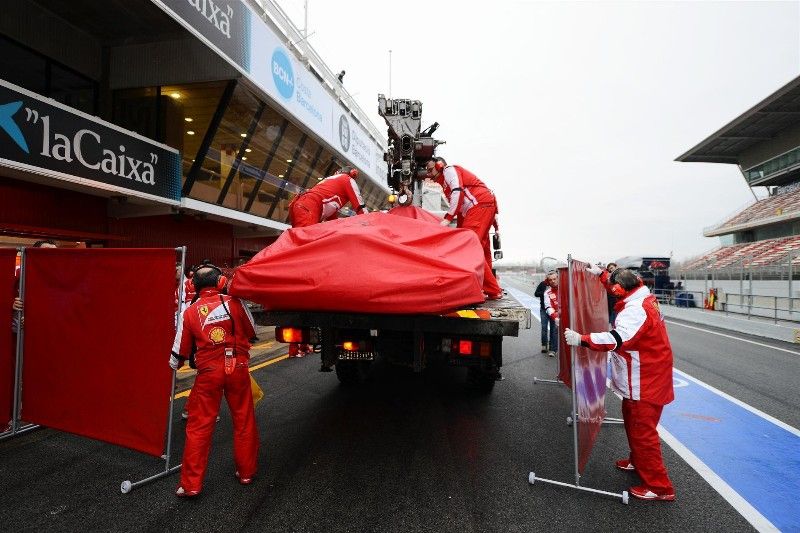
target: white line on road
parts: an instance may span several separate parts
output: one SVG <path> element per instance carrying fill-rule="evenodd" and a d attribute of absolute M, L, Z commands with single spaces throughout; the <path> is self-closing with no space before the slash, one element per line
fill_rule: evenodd
<path fill-rule="evenodd" d="M 665 320 L 668 323 L 713 334 L 756 345 L 781 351 L 800 356 L 800 352 L 778 347 L 771 345 L 750 340 L 734 336 L 721 333 L 715 331 L 688 325 L 682 323 Z"/>
<path fill-rule="evenodd" d="M 746 500 L 692 452 L 662 426 L 658 425 L 658 431 L 662 439 L 691 467 L 707 482 L 737 511 L 755 528 L 761 532 L 775 532 L 779 531 L 771 522 L 760 513 Z"/>

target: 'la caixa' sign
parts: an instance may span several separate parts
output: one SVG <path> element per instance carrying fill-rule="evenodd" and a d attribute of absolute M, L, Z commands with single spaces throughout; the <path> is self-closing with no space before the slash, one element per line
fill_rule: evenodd
<path fill-rule="evenodd" d="M 118 190 L 123 194 L 128 191 L 135 196 L 154 197 L 180 202 L 181 180 L 181 158 L 177 150 L 82 113 L 40 96 L 0 79 L 0 165 L 34 172 L 109 190 Z"/>

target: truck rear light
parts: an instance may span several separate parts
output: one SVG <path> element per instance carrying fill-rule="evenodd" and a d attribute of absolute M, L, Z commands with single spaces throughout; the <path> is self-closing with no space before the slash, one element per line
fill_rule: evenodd
<path fill-rule="evenodd" d="M 342 348 L 347 351 L 359 351 L 359 343 L 351 341 L 346 341 L 342 343 Z"/>
<path fill-rule="evenodd" d="M 276 327 L 275 334 L 276 340 L 286 343 L 308 343 L 310 335 L 308 328 L 280 327 Z"/>
<path fill-rule="evenodd" d="M 458 349 L 458 353 L 461 355 L 471 355 L 473 350 L 473 343 L 471 340 L 467 340 L 461 339 L 463 340 L 459 340 Z"/>
<path fill-rule="evenodd" d="M 480 342 L 479 345 L 479 353 L 480 357 L 490 357 L 491 355 L 491 343 L 487 342 Z"/>

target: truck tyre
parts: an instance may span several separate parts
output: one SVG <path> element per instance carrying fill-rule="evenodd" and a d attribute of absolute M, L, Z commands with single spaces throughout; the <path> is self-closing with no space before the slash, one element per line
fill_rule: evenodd
<path fill-rule="evenodd" d="M 363 384 L 366 380 L 370 362 L 368 361 L 338 361 L 335 366 L 337 377 L 342 385 L 347 386 L 357 386 Z"/>
<path fill-rule="evenodd" d="M 471 388 L 483 393 L 489 393 L 493 390 L 496 380 L 497 370 L 493 368 L 485 369 L 474 367 L 469 367 L 467 370 L 467 380 Z"/>

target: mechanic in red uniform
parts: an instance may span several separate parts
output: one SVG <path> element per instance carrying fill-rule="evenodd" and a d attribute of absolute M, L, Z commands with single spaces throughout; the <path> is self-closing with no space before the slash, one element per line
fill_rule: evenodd
<path fill-rule="evenodd" d="M 289 205 L 289 220 L 293 228 L 302 227 L 338 218 L 338 211 L 349 202 L 358 215 L 368 211 L 367 210 L 355 180 L 358 176 L 358 170 L 352 167 L 343 167 L 338 173 L 322 180 L 312 188 L 297 195 Z M 289 357 L 299 358 L 311 353 L 313 349 L 309 344 L 290 343 L 289 348 Z M 332 369 L 323 365 L 320 370 L 327 372 Z"/>
<path fill-rule="evenodd" d="M 349 202 L 358 215 L 366 212 L 366 207 L 355 180 L 358 176 L 358 170 L 351 167 L 344 167 L 337 174 L 327 177 L 310 189 L 297 195 L 289 205 L 289 220 L 293 228 L 303 227 L 337 218 L 339 210 Z"/>
<path fill-rule="evenodd" d="M 253 318 L 240 300 L 221 293 L 227 281 L 219 268 L 209 263 L 198 266 L 192 278 L 198 297 L 180 316 L 170 359 L 170 367 L 177 370 L 196 349 L 194 358 L 197 374 L 189 401 L 190 416 L 187 423 L 180 483 L 175 495 L 182 497 L 195 497 L 201 492 L 213 433 L 223 393 L 230 409 L 233 425 L 235 474 L 241 484 L 250 484 L 256 472 L 259 438 L 256 426 L 248 365 L 250 344 L 249 340 L 256 335 Z"/>
<path fill-rule="evenodd" d="M 612 388 L 623 396 L 622 409 L 625 429 L 630 449 L 630 457 L 616 461 L 617 468 L 627 471 L 636 471 L 643 484 L 629 488 L 631 495 L 639 499 L 670 501 L 675 500 L 675 491 L 663 462 L 657 426 L 664 406 L 674 399 L 672 370 L 673 356 L 663 317 L 656 299 L 635 273 L 626 269 L 617 269 L 609 289 L 619 300 L 616 305 L 618 313 L 612 331 L 583 334 L 567 329 L 564 335 L 569 346 L 582 345 L 597 351 L 610 351 L 612 366 Z M 589 270 L 596 272 L 596 267 Z"/>
<path fill-rule="evenodd" d="M 550 321 L 550 339 L 548 355 L 554 358 L 558 350 L 558 323 L 560 316 L 560 308 L 558 298 L 558 274 L 550 271 L 545 279 L 547 286 L 543 295 L 543 299 L 546 313 Z"/>
<path fill-rule="evenodd" d="M 489 239 L 489 230 L 496 223 L 497 205 L 495 197 L 491 190 L 472 173 L 460 166 L 448 165 L 444 158 L 438 157 L 429 161 L 426 166 L 427 176 L 442 186 L 451 206 L 441 222 L 443 226 L 449 225 L 454 218 L 458 217 L 457 227 L 472 229 L 476 233 L 483 248 L 485 259 L 483 292 L 491 299 L 501 299 L 503 292 L 492 272 L 492 257 Z"/>

